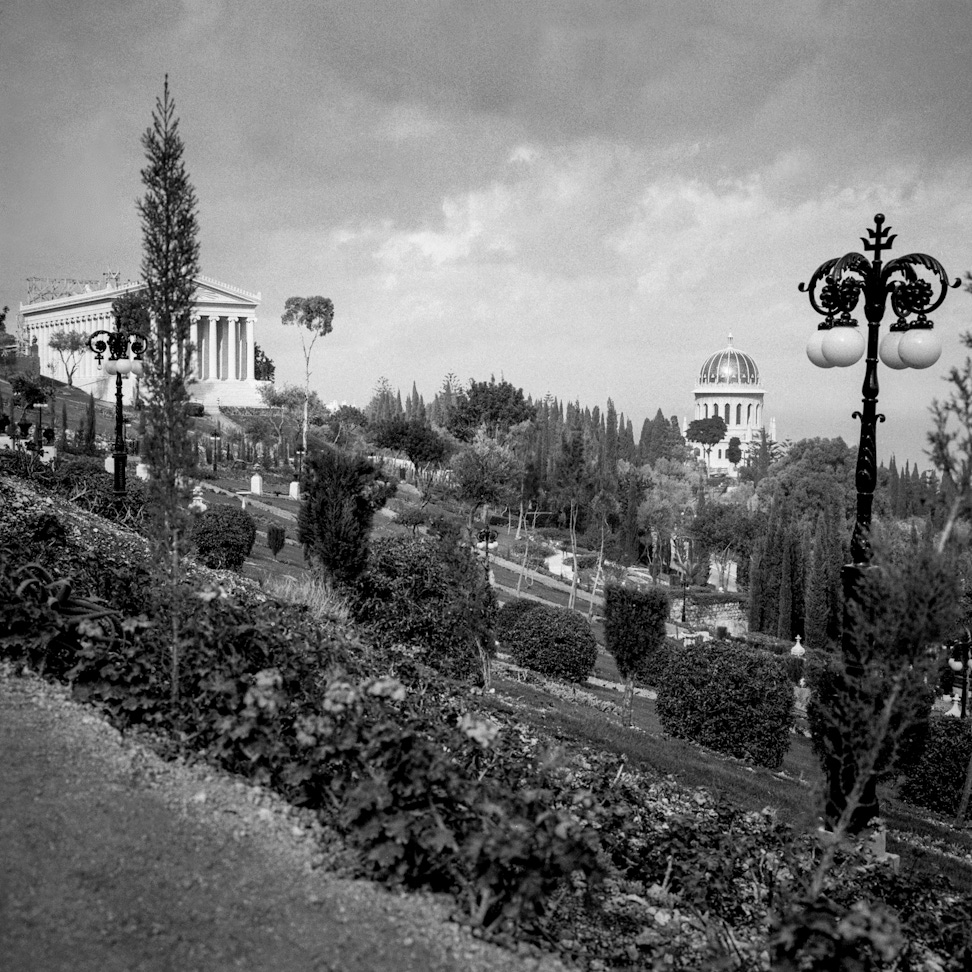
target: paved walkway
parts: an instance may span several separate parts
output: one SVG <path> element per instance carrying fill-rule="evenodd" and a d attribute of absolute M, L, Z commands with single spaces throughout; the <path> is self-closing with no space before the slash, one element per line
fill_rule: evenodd
<path fill-rule="evenodd" d="M 297 836 L 299 819 L 262 799 L 256 789 L 207 770 L 164 763 L 37 680 L 9 677 L 0 669 L 0 969 L 7 972 L 218 972 L 233 970 L 295 972 L 555 972 L 563 967 L 554 960 L 519 956 L 474 939 L 466 930 L 446 920 L 446 908 L 429 898 L 393 895 L 367 882 L 342 880 L 309 865 L 320 844 Z"/>

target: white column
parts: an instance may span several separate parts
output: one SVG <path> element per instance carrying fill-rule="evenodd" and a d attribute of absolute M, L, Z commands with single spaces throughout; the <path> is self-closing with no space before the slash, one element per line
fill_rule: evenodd
<path fill-rule="evenodd" d="M 193 378 L 199 380 L 202 376 L 202 365 L 201 350 L 199 342 L 199 316 L 194 314 L 191 318 L 190 331 L 190 340 L 193 347 L 192 358 L 192 362 Z"/>
<path fill-rule="evenodd" d="M 218 326 L 218 319 L 215 315 L 209 314 L 209 369 L 208 380 L 215 380 L 219 377 L 218 355 L 217 357 L 218 345 L 218 340 L 217 336 Z"/>
<path fill-rule="evenodd" d="M 233 316 L 227 316 L 227 364 L 226 379 L 235 381 L 238 377 L 237 370 L 238 334 L 238 325 L 237 318 Z"/>
<path fill-rule="evenodd" d="M 256 320 L 254 316 L 250 316 L 245 319 L 246 333 L 246 371 L 245 378 L 249 380 L 254 380 L 255 376 L 255 326 Z"/>

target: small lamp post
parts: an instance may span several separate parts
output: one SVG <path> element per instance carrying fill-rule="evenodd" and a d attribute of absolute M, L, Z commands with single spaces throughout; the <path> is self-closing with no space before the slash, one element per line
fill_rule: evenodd
<path fill-rule="evenodd" d="M 89 336 L 87 342 L 89 349 L 95 353 L 96 360 L 100 365 L 106 352 L 110 355 L 104 365 L 105 373 L 116 376 L 115 411 L 115 437 L 113 457 L 114 492 L 117 498 L 126 494 L 126 483 L 127 451 L 124 432 L 123 396 L 123 378 L 130 374 L 140 377 L 144 370 L 143 358 L 148 346 L 148 338 L 139 332 L 119 327 L 116 331 L 98 330 Z"/>
<path fill-rule="evenodd" d="M 219 443 L 221 438 L 221 433 L 218 426 L 209 434 L 212 440 L 213 470 L 214 477 L 217 475 Z"/>
<path fill-rule="evenodd" d="M 962 285 L 958 278 L 951 284 L 943 267 L 934 257 L 914 252 L 883 263 L 883 253 L 891 248 L 895 235 L 884 225 L 885 215 L 878 213 L 862 241 L 864 250 L 874 255 L 872 261 L 856 251 L 824 262 L 814 273 L 809 284 L 801 283 L 798 289 L 808 295 L 812 308 L 824 318 L 806 345 L 809 359 L 820 368 L 854 366 L 866 352 L 862 410 L 852 413 L 860 420 L 861 428 L 856 468 L 857 506 L 850 551 L 852 560 L 841 572 L 844 595 L 844 619 L 842 645 L 848 680 L 859 681 L 864 673 L 852 629 L 852 606 L 859 594 L 859 583 L 871 558 L 870 531 L 873 496 L 877 478 L 876 425 L 885 418 L 876 411 L 878 392 L 878 358 L 892 370 L 928 368 L 938 360 L 942 347 L 927 316 L 942 304 L 949 288 Z M 835 759 L 845 761 L 838 772 L 828 774 L 827 819 L 835 822 L 845 807 L 844 798 L 857 770 L 848 763 L 851 753 L 842 751 Z M 875 782 L 872 774 L 850 826 L 857 833 L 878 813 Z M 851 314 L 863 294 L 867 328 L 866 339 Z M 889 300 L 897 318 L 879 344 L 880 326 Z M 840 748 L 851 744 L 837 740 Z M 921 277 L 915 270 L 920 267 L 925 273 Z"/>
<path fill-rule="evenodd" d="M 301 442 L 298 440 L 294 450 L 295 460 L 296 476 L 298 480 L 300 479 L 302 467 L 302 461 L 305 454 L 305 450 Z"/>

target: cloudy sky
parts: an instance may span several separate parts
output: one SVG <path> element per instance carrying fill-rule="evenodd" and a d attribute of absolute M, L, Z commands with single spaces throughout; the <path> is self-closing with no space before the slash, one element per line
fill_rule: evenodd
<path fill-rule="evenodd" d="M 18 308 L 30 276 L 100 277 L 107 268 L 138 276 L 141 137 L 168 72 L 199 207 L 203 273 L 261 294 L 259 342 L 277 362 L 278 381 L 301 382 L 304 360 L 280 318 L 287 296 L 323 294 L 335 300 L 334 332 L 315 349 L 312 383 L 324 399 L 365 405 L 380 375 L 407 394 L 414 382 L 429 400 L 449 371 L 461 379 L 503 377 L 529 392 L 603 407 L 609 395 L 636 427 L 657 411 L 689 416 L 700 364 L 729 339 L 757 360 L 780 439 L 836 434 L 855 444 L 863 367 L 819 371 L 805 358 L 805 343 L 818 319 L 797 287 L 824 260 L 861 247 L 859 238 L 881 211 L 899 236 L 891 256 L 917 250 L 936 255 L 953 277 L 972 268 L 972 9 L 967 1 L 658 0 L 232 0 L 2 0 L 0 15 L 0 302 Z M 935 318 L 946 352 L 928 372 L 881 372 L 879 454 L 923 462 L 929 403 L 948 391 L 942 376 L 965 357 L 958 336 L 972 324 L 972 295 L 956 289 Z"/>

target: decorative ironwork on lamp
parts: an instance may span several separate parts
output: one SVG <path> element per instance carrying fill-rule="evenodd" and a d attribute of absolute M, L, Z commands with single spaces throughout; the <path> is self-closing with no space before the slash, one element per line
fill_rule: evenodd
<path fill-rule="evenodd" d="M 115 331 L 99 330 L 91 334 L 87 340 L 88 348 L 94 352 L 96 361 L 101 365 L 106 353 L 110 356 L 104 363 L 104 372 L 116 376 L 115 411 L 115 441 L 112 455 L 113 461 L 114 490 L 116 497 L 123 496 L 126 490 L 127 449 L 124 434 L 123 399 L 123 379 L 130 374 L 140 378 L 144 371 L 143 357 L 148 349 L 148 338 L 140 332 L 121 329 Z"/>

